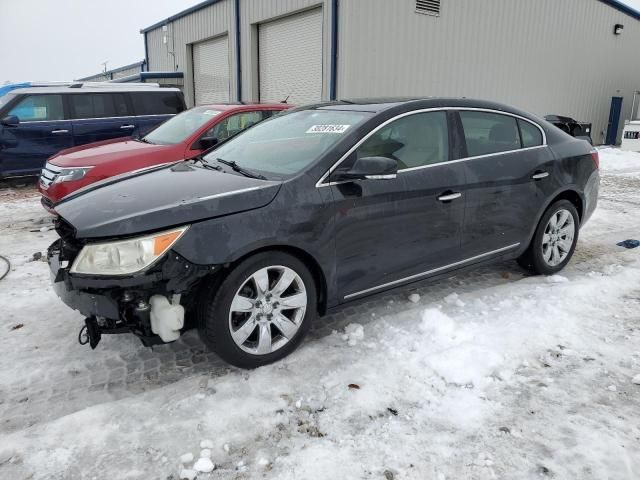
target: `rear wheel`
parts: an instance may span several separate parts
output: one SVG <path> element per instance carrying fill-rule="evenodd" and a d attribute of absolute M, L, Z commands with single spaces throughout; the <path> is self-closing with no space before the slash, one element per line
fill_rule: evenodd
<path fill-rule="evenodd" d="M 200 337 L 214 351 L 229 363 L 242 368 L 253 368 L 279 360 L 293 351 L 306 335 L 316 311 L 317 303 L 316 287 L 312 276 L 307 267 L 297 257 L 281 252 L 262 252 L 241 262 L 214 288 L 204 292 L 198 320 Z"/>
<path fill-rule="evenodd" d="M 579 227 L 579 217 L 575 207 L 569 200 L 560 200 L 549 207 L 541 219 L 532 240 L 526 252 L 518 259 L 518 263 L 523 267 L 537 274 L 550 275 L 562 270 L 570 260 L 574 252 L 578 237 Z"/>

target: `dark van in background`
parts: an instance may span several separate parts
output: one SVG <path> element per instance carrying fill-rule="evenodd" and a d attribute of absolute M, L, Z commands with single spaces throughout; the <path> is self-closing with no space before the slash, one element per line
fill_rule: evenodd
<path fill-rule="evenodd" d="M 49 157 L 63 149 L 95 142 L 144 134 L 162 122 L 185 109 L 184 97 L 178 88 L 162 88 L 153 84 L 136 85 L 92 84 L 76 84 L 71 86 L 25 88 L 16 90 L 0 97 L 0 178 L 20 176 L 38 175 Z"/>

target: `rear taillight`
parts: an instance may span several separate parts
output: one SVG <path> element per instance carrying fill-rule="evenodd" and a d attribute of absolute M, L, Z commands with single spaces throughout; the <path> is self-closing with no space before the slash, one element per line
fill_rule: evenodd
<path fill-rule="evenodd" d="M 590 153 L 591 153 L 592 159 L 597 170 L 598 168 L 599 170 L 599 155 L 598 150 L 594 148 L 595 149 L 592 149 Z"/>

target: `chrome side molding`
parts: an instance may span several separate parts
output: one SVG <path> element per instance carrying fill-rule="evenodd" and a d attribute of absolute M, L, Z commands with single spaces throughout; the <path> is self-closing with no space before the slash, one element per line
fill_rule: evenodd
<path fill-rule="evenodd" d="M 383 284 L 360 291 L 349 294 L 344 296 L 344 300 L 346 300 L 382 289 L 414 280 L 417 280 L 423 277 L 458 266 L 480 259 L 484 257 L 510 250 L 519 246 L 520 242 L 491 251 L 457 262 L 420 273 Z"/>

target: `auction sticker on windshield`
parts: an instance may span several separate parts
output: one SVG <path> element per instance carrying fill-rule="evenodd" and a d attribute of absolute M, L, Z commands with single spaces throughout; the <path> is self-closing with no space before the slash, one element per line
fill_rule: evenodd
<path fill-rule="evenodd" d="M 305 133 L 334 133 L 341 134 L 345 132 L 351 125 L 314 125 L 308 129 Z"/>

